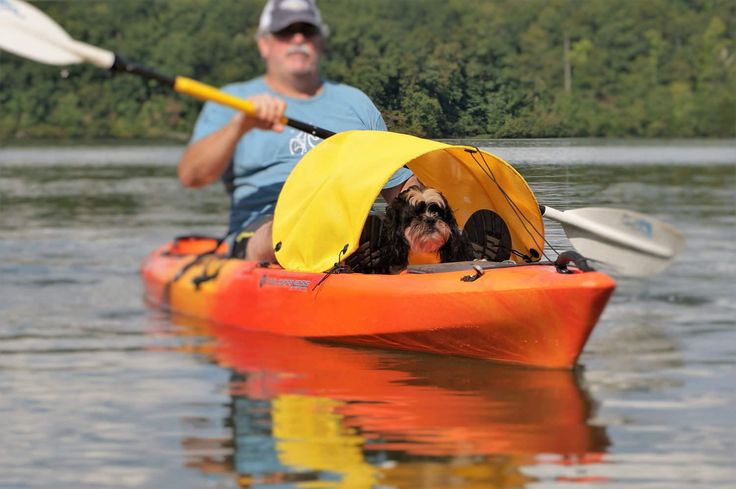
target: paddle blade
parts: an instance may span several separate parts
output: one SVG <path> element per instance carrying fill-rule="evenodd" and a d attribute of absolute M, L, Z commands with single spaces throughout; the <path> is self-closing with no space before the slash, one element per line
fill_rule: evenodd
<path fill-rule="evenodd" d="M 26 32 L 18 30 L 12 27 L 8 28 L 0 21 L 0 48 L 14 54 L 40 63 L 54 65 L 64 65 L 77 64 L 83 61 L 80 57 L 66 50 L 57 47 L 41 39 L 32 36 L 28 36 Z"/>
<path fill-rule="evenodd" d="M 77 64 L 84 60 L 80 57 L 63 46 L 72 40 L 67 33 L 57 24 L 42 12 L 31 5 L 18 0 L 0 0 L 0 48 L 22 57 L 46 64 L 59 65 Z"/>
<path fill-rule="evenodd" d="M 575 249 L 586 257 L 605 263 L 622 275 L 641 277 L 649 276 L 663 271 L 682 250 L 685 244 L 685 238 L 677 229 L 663 222 L 646 215 L 628 210 L 608 208 L 584 208 L 561 212 L 547 207 L 544 215 L 560 222 L 568 238 Z"/>

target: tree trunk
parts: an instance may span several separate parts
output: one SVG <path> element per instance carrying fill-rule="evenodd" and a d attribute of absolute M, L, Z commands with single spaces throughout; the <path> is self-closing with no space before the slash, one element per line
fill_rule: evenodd
<path fill-rule="evenodd" d="M 564 33 L 563 48 L 563 56 L 564 78 L 564 89 L 566 93 L 571 93 L 572 85 L 572 72 L 570 58 L 570 40 L 569 36 L 567 32 Z"/>

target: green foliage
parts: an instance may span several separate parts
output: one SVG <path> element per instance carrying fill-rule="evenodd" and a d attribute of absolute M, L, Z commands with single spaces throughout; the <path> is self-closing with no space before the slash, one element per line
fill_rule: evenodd
<path fill-rule="evenodd" d="M 731 0 L 381 0 L 322 0 L 323 14 L 332 31 L 323 67 L 324 77 L 360 87 L 376 102 L 392 130 L 430 137 L 488 136 L 493 137 L 735 137 L 736 129 L 736 3 Z M 170 74 L 182 74 L 217 86 L 259 75 L 264 69 L 253 40 L 263 0 L 100 0 L 89 2 L 69 1 L 36 3 L 75 38 L 125 54 L 129 58 Z M 43 138 L 187 139 L 202 102 L 176 95 L 138 77 L 114 76 L 91 66 L 49 67 L 0 52 L 0 140 Z"/>

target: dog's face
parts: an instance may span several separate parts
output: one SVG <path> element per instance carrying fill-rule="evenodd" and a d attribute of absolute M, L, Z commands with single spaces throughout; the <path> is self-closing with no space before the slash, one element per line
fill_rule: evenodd
<path fill-rule="evenodd" d="M 434 253 L 444 246 L 451 237 L 453 230 L 457 225 L 447 202 L 443 195 L 435 189 L 413 186 L 398 195 L 391 205 L 393 209 L 397 214 L 397 221 L 400 227 L 398 231 L 402 232 L 412 252 L 417 253 Z"/>
<path fill-rule="evenodd" d="M 453 213 L 444 197 L 438 190 L 421 186 L 414 186 L 401 192 L 387 207 L 381 234 L 381 251 L 376 270 L 380 273 L 393 273 L 407 267 L 409 254 L 427 254 L 438 253 L 440 261 L 444 263 L 449 262 L 473 260 L 472 246 L 462 234 Z"/>

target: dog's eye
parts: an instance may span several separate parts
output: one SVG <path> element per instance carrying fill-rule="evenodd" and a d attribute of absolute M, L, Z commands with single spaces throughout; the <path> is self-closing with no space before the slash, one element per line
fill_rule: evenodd
<path fill-rule="evenodd" d="M 427 208 L 427 210 L 431 213 L 439 214 L 441 212 L 441 208 L 438 204 L 434 203 L 430 203 Z"/>

